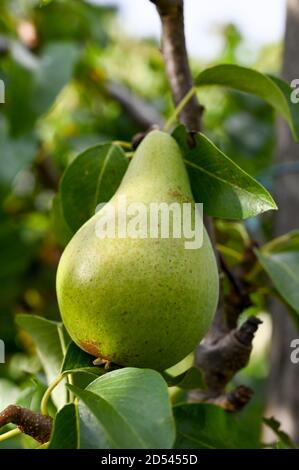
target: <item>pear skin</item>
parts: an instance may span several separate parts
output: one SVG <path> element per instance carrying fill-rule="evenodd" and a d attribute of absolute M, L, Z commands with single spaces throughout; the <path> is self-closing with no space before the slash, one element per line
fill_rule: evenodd
<path fill-rule="evenodd" d="M 57 294 L 61 315 L 67 331 L 78 346 L 92 355 L 122 366 L 145 367 L 162 371 L 177 363 L 193 350 L 206 333 L 212 321 L 217 306 L 219 285 L 218 272 L 214 254 L 207 232 L 203 228 L 203 243 L 200 248 L 186 249 L 184 236 L 177 238 L 126 237 L 98 238 L 97 225 L 105 210 L 105 206 L 83 225 L 73 237 L 63 252 L 57 271 Z M 152 131 L 147 135 L 138 148 L 118 189 L 109 204 L 117 210 L 121 198 L 125 197 L 128 203 L 144 203 L 147 208 L 150 203 L 194 203 L 187 174 L 179 147 L 172 137 L 162 131 Z"/>

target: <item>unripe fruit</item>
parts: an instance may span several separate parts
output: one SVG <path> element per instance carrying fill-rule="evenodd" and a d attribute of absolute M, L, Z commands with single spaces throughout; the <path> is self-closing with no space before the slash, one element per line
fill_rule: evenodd
<path fill-rule="evenodd" d="M 204 229 L 202 248 L 186 249 L 186 237 L 152 238 L 98 238 L 97 233 L 97 224 L 103 215 L 104 207 L 80 228 L 66 248 L 60 260 L 57 276 L 57 291 L 59 306 L 64 323 L 70 335 L 77 345 L 92 355 L 123 366 L 147 367 L 159 370 L 163 370 L 175 364 L 193 350 L 206 333 L 211 323 L 218 300 L 218 273 L 214 255 L 208 235 Z M 167 134 L 159 131 L 152 131 L 139 146 L 117 191 L 109 203 L 118 211 L 120 198 L 125 197 L 127 204 L 139 202 L 145 204 L 148 211 L 150 203 L 193 203 L 193 220 L 195 207 L 181 152 L 175 140 Z"/>

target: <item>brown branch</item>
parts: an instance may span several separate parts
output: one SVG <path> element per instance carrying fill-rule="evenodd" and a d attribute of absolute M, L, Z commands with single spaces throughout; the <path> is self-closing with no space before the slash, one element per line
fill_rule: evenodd
<path fill-rule="evenodd" d="M 17 425 L 22 432 L 32 437 L 36 440 L 42 444 L 49 441 L 51 433 L 53 420 L 50 416 L 45 416 L 28 409 L 15 405 L 10 405 L 6 408 L 0 414 L 0 428 L 6 425 L 11 423 Z"/>
<path fill-rule="evenodd" d="M 215 327 L 223 334 L 228 332 L 233 329 L 236 328 L 238 319 L 241 313 L 252 304 L 249 295 L 249 287 L 243 279 L 243 275 L 245 266 L 243 262 L 240 272 L 237 275 L 229 268 L 220 252 L 218 256 L 220 268 L 229 281 L 230 289 L 228 293 L 224 297 L 223 303 L 217 313 L 214 325 L 214 334 L 215 332 Z"/>
<path fill-rule="evenodd" d="M 119 102 L 122 107 L 133 119 L 142 129 L 146 129 L 150 128 L 154 125 L 161 127 L 163 126 L 163 119 L 153 106 L 148 103 L 133 93 L 126 87 L 117 83 L 111 81 L 107 83 L 106 88 L 110 96 L 114 99 Z"/>
<path fill-rule="evenodd" d="M 216 405 L 222 408 L 227 411 L 232 412 L 240 411 L 248 402 L 251 398 L 253 393 L 251 389 L 242 385 L 237 387 L 232 391 L 228 393 L 218 394 L 212 396 L 210 392 L 200 391 L 192 391 L 189 395 L 189 403 L 208 403 Z"/>
<path fill-rule="evenodd" d="M 228 383 L 240 369 L 246 366 L 250 357 L 254 335 L 261 321 L 255 317 L 250 317 L 237 329 L 238 318 L 243 311 L 251 305 L 250 294 L 252 286 L 248 285 L 244 278 L 249 266 L 249 254 L 238 269 L 238 275 L 228 268 L 223 258 L 220 256 L 220 262 L 223 274 L 227 278 L 229 285 L 226 290 L 222 289 L 222 298 L 213 323 L 211 329 L 197 349 L 195 362 L 198 367 L 202 369 L 209 392 L 214 399 L 216 394 L 223 395 L 225 388 Z"/>
<path fill-rule="evenodd" d="M 164 58 L 168 77 L 174 102 L 176 106 L 192 87 L 193 82 L 188 60 L 184 29 L 184 21 L 183 0 L 149 0 L 156 5 L 161 20 L 162 28 L 162 51 Z M 199 131 L 201 126 L 201 120 L 202 108 L 198 102 L 196 96 L 193 96 L 182 111 L 180 116 L 181 120 L 186 126 L 189 131 Z"/>
<path fill-rule="evenodd" d="M 49 156 L 44 154 L 44 150 L 41 148 L 35 162 L 35 167 L 38 178 L 44 187 L 51 189 L 58 190 L 59 182 L 60 175 L 58 170 L 54 164 L 52 158 Z"/>
<path fill-rule="evenodd" d="M 252 341 L 255 333 L 261 321 L 255 317 L 250 317 L 237 329 L 235 329 L 224 335 L 221 338 L 214 342 L 209 341 L 205 342 L 199 346 L 196 352 L 196 363 L 198 367 L 202 369 L 206 384 L 209 390 L 212 394 L 222 393 L 228 383 L 239 370 L 246 366 L 248 362 L 252 348 Z"/>
<path fill-rule="evenodd" d="M 189 63 L 184 30 L 184 4 L 183 0 L 149 0 L 155 4 L 160 17 L 162 28 L 162 50 L 168 78 L 173 98 L 174 104 L 178 105 L 183 98 L 193 86 L 193 81 Z M 181 122 L 186 125 L 189 133 L 201 131 L 201 119 L 204 107 L 200 105 L 195 94 L 186 105 L 180 114 Z M 209 217 L 204 217 L 204 223 L 213 245 L 215 248 L 215 240 L 214 229 L 212 221 Z"/>

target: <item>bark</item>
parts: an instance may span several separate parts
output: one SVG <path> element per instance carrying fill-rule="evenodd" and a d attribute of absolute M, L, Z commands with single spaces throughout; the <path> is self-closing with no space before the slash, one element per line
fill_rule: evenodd
<path fill-rule="evenodd" d="M 193 82 L 188 60 L 184 29 L 184 5 L 183 0 L 149 0 L 155 4 L 159 13 L 161 19 L 162 33 L 162 50 L 173 99 L 175 106 L 179 103 L 193 86 Z M 193 96 L 181 112 L 180 116 L 181 120 L 186 126 L 189 131 L 199 131 L 201 126 L 201 118 L 202 108 L 198 102 L 196 96 Z"/>
<path fill-rule="evenodd" d="M 291 362 L 290 357 L 291 351 L 290 344 L 292 339 L 299 337 L 298 331 L 289 316 L 285 307 L 279 303 L 275 302 L 271 309 L 273 313 L 273 333 L 270 363 L 270 374 L 268 382 L 267 407 L 267 416 L 274 415 L 282 424 L 282 428 L 292 436 L 299 445 L 299 367 Z M 279 207 L 275 222 L 275 235 L 280 235 L 298 227 L 299 195 L 299 184 L 298 173 L 288 173 L 277 178 L 275 184 L 276 199 Z M 282 77 L 290 83 L 295 78 L 299 78 L 299 59 L 298 55 L 299 33 L 299 0 L 287 0 L 287 15 L 285 37 L 285 42 Z M 278 127 L 278 163 L 299 162 L 299 144 L 294 142 L 287 125 L 279 120 Z"/>
<path fill-rule="evenodd" d="M 16 425 L 19 427 L 20 431 L 32 437 L 39 442 L 43 444 L 49 441 L 52 429 L 53 419 L 49 416 L 45 416 L 26 408 L 16 405 L 10 405 L 6 408 L 0 414 L 0 428 L 6 425 L 11 423 Z"/>

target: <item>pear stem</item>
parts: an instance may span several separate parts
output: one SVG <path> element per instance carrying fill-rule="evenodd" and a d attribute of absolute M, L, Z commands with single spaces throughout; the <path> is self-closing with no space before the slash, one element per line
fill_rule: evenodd
<path fill-rule="evenodd" d="M 20 434 L 21 434 L 21 430 L 18 428 L 16 428 L 0 435 L 0 442 L 2 442 L 6 440 L 14 437 Z"/>
<path fill-rule="evenodd" d="M 64 357 L 66 353 L 66 347 L 63 329 L 63 325 L 61 323 L 58 327 L 58 333 L 62 351 Z M 71 374 L 66 378 L 68 384 L 73 384 L 73 378 Z M 72 392 L 68 391 L 67 392 L 68 396 L 71 402 L 74 400 L 74 396 L 73 396 Z"/>
<path fill-rule="evenodd" d="M 194 85 L 186 94 L 176 107 L 173 113 L 167 121 L 164 127 L 164 131 L 167 132 L 171 127 L 181 113 L 182 111 L 190 100 L 195 94 L 197 90 L 197 89 Z"/>
<path fill-rule="evenodd" d="M 117 145 L 125 149 L 127 149 L 131 150 L 132 148 L 132 144 L 129 142 L 118 140 L 112 142 L 114 143 L 112 144 Z"/>
<path fill-rule="evenodd" d="M 51 396 L 52 391 L 56 388 L 57 385 L 61 382 L 64 377 L 64 374 L 61 374 L 56 377 L 56 378 L 49 386 L 46 391 L 42 399 L 41 404 L 41 414 L 44 415 L 48 415 L 48 402 Z"/>

